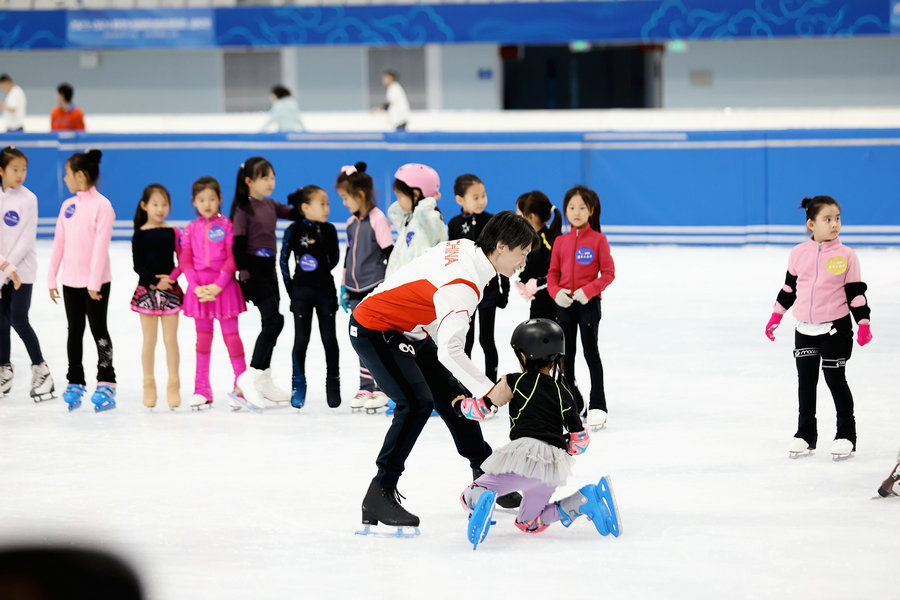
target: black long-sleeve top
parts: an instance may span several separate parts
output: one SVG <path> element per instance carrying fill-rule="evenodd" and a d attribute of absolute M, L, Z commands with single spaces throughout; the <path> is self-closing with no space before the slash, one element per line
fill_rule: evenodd
<path fill-rule="evenodd" d="M 461 212 L 460 214 L 452 218 L 448 224 L 448 240 L 463 239 L 476 240 L 484 227 L 493 215 L 487 212 L 472 214 Z M 495 306 L 499 308 L 507 307 L 510 286 L 508 277 L 499 273 L 498 277 L 493 278 L 483 291 L 483 297 L 478 306 Z"/>
<path fill-rule="evenodd" d="M 175 269 L 176 239 L 176 230 L 171 227 L 160 227 L 148 229 L 135 229 L 132 239 L 132 250 L 134 270 L 139 275 L 139 284 L 146 287 L 159 284 L 157 275 L 162 274 L 170 275 Z"/>
<path fill-rule="evenodd" d="M 538 233 L 540 240 L 540 244 L 529 253 L 526 260 L 526 264 L 519 276 L 519 280 L 524 283 L 531 279 L 537 280 L 538 287 L 547 284 L 547 275 L 550 267 L 552 246 L 555 238 L 552 238 L 548 229 L 544 226 Z"/>
<path fill-rule="evenodd" d="M 292 224 L 285 230 L 279 260 L 283 280 L 289 295 L 293 296 L 293 290 L 305 287 L 335 290 L 334 281 L 331 272 L 339 261 L 339 246 L 335 227 L 329 223 L 313 222 L 305 218 Z M 290 260 L 292 253 L 295 257 L 293 278 L 290 272 Z"/>
<path fill-rule="evenodd" d="M 507 385 L 513 390 L 513 397 L 508 405 L 510 420 L 510 440 L 526 437 L 537 439 L 565 450 L 569 437 L 564 431 L 570 433 L 582 431 L 584 426 L 578 414 L 573 395 L 564 383 L 557 381 L 553 377 L 536 372 L 506 374 Z"/>

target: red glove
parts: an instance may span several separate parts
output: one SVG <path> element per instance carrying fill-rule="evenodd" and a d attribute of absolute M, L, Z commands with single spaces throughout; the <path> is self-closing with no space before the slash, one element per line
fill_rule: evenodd
<path fill-rule="evenodd" d="M 774 333 L 775 329 L 778 327 L 784 315 L 777 313 L 773 312 L 766 326 L 765 334 L 770 340 L 774 341 L 775 338 Z"/>
<path fill-rule="evenodd" d="M 567 446 L 567 452 L 571 455 L 579 455 L 586 451 L 590 443 L 590 437 L 586 429 L 579 432 L 574 432 L 570 433 L 570 437 Z"/>
<path fill-rule="evenodd" d="M 460 411 L 463 417 L 471 420 L 482 421 L 492 411 L 487 406 L 483 398 L 465 398 L 460 401 Z"/>
<path fill-rule="evenodd" d="M 857 341 L 860 346 L 863 346 L 867 344 L 872 341 L 873 337 L 870 330 L 870 326 L 867 322 L 866 324 L 859 324 L 858 329 Z"/>

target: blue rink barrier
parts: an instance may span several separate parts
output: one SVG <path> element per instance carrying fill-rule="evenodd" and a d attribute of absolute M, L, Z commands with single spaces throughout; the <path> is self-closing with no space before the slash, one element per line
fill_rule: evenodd
<path fill-rule="evenodd" d="M 440 207 L 446 221 L 459 212 L 452 189 L 456 175 L 475 172 L 485 183 L 491 212 L 514 208 L 518 195 L 540 188 L 560 207 L 565 191 L 578 182 L 598 191 L 602 204 L 601 225 L 613 244 L 696 244 L 705 245 L 794 244 L 804 239 L 804 215 L 798 208 L 802 197 L 827 193 L 842 203 L 843 239 L 851 244 L 900 245 L 900 129 L 871 130 L 721 131 L 711 132 L 426 133 L 162 134 L 8 134 L 4 142 L 21 148 L 30 157 L 27 186 L 39 196 L 40 236 L 51 236 L 60 203 L 69 196 L 63 182 L 65 160 L 74 152 L 94 147 L 103 151 L 99 189 L 112 200 L 117 216 L 115 238 L 130 238 L 131 221 L 143 187 L 155 181 L 166 186 L 173 196 L 172 220 L 187 222 L 195 216 L 190 201 L 190 186 L 198 176 L 211 175 L 219 179 L 224 193 L 223 213 L 230 209 L 238 166 L 248 157 L 261 154 L 273 163 L 276 173 L 275 200 L 284 201 L 295 188 L 313 183 L 326 189 L 332 202 L 330 219 L 342 234 L 348 214 L 333 186 L 341 166 L 364 160 L 375 182 L 377 203 L 384 211 L 393 200 L 393 172 L 406 161 L 432 165 L 442 177 Z"/>

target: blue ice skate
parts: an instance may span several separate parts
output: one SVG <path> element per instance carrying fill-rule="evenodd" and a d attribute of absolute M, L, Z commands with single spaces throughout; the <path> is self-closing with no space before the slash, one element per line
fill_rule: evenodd
<path fill-rule="evenodd" d="M 469 517 L 467 528 L 467 533 L 468 541 L 473 544 L 473 550 L 477 549 L 477 545 L 484 540 L 491 526 L 497 522 L 491 520 L 493 510 L 497 494 L 495 491 L 487 490 L 480 495 L 473 508 L 473 512 Z"/>
<path fill-rule="evenodd" d="M 302 375 L 295 375 L 292 380 L 291 406 L 297 409 L 302 409 L 305 404 L 307 389 L 307 384 L 305 376 L 301 374 Z"/>
<path fill-rule="evenodd" d="M 116 390 L 113 386 L 105 384 L 99 384 L 96 390 L 92 396 L 91 400 L 94 405 L 95 412 L 105 411 L 116 407 Z"/>
<path fill-rule="evenodd" d="M 611 479 L 608 475 L 602 477 L 596 488 L 598 495 L 598 499 L 605 513 L 605 526 L 614 537 L 618 537 L 621 532 L 618 509 L 611 485 Z"/>
<path fill-rule="evenodd" d="M 63 400 L 67 403 L 69 411 L 72 411 L 80 407 L 82 402 L 82 398 L 86 393 L 86 386 L 78 384 L 69 384 L 66 389 L 63 395 Z"/>
<path fill-rule="evenodd" d="M 579 516 L 584 515 L 592 522 L 599 533 L 605 536 L 612 532 L 616 538 L 620 533 L 617 508 L 608 477 L 602 477 L 598 485 L 590 484 L 583 487 L 576 493 L 557 502 L 557 506 L 561 523 L 567 528 Z"/>

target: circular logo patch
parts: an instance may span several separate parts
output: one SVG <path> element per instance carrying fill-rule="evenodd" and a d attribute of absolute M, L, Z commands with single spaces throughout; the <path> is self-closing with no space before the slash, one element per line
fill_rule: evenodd
<path fill-rule="evenodd" d="M 415 234 L 415 232 L 408 232 L 406 238 L 406 246 L 410 246 Z"/>
<path fill-rule="evenodd" d="M 223 227 L 219 226 L 215 226 L 209 229 L 208 235 L 208 239 L 213 242 L 218 242 L 224 240 L 225 236 L 225 231 Z"/>
<path fill-rule="evenodd" d="M 260 257 L 274 257 L 274 251 L 270 249 L 266 248 L 260 248 L 255 251 L 255 256 Z"/>
<path fill-rule="evenodd" d="M 575 257 L 576 262 L 583 265 L 587 265 L 591 264 L 594 260 L 594 253 L 590 247 L 581 247 L 576 250 Z"/>
<path fill-rule="evenodd" d="M 845 272 L 847 268 L 847 262 L 845 258 L 841 256 L 835 256 L 828 259 L 826 263 L 826 267 L 829 272 L 834 275 L 839 275 Z"/>
<path fill-rule="evenodd" d="M 305 254 L 301 256 L 299 263 L 301 270 L 308 272 L 314 271 L 318 267 L 318 263 L 316 258 L 309 254 Z"/>
<path fill-rule="evenodd" d="M 20 218 L 17 212 L 11 210 L 4 213 L 4 223 L 10 227 L 14 227 L 18 225 Z"/>
<path fill-rule="evenodd" d="M 76 205 L 73 203 L 67 207 L 64 213 L 65 218 L 71 218 L 75 213 L 76 209 Z"/>

